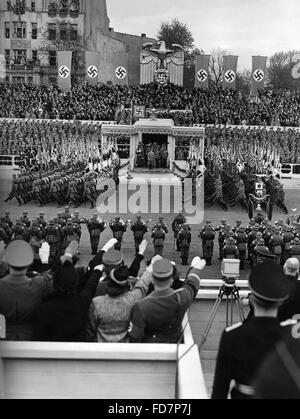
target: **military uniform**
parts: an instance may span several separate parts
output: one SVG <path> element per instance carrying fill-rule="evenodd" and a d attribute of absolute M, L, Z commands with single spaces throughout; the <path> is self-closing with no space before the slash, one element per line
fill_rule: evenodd
<path fill-rule="evenodd" d="M 220 226 L 217 227 L 216 230 L 218 233 L 219 254 L 219 260 L 223 260 L 223 252 L 224 242 L 225 238 L 224 233 L 226 229 L 227 225 L 225 220 L 221 220 L 221 222 Z"/>
<path fill-rule="evenodd" d="M 98 248 L 100 240 L 101 233 L 105 230 L 105 223 L 98 220 L 98 215 L 96 214 L 88 221 L 87 226 L 89 232 L 90 238 L 91 247 L 92 251 L 92 255 L 97 255 L 98 251 Z"/>
<path fill-rule="evenodd" d="M 275 255 L 277 257 L 275 261 L 276 263 L 280 264 L 281 262 L 283 243 L 283 237 L 281 236 L 279 227 L 275 227 L 275 230 L 273 236 L 270 238 L 269 245 L 270 252 Z"/>
<path fill-rule="evenodd" d="M 215 231 L 212 227 L 211 223 L 208 222 L 206 226 L 201 230 L 200 236 L 202 240 L 203 256 L 206 261 L 207 265 L 207 266 L 211 266 L 214 250 Z"/>
<path fill-rule="evenodd" d="M 153 240 L 154 250 L 155 255 L 159 255 L 162 256 L 163 254 L 165 238 L 165 233 L 161 226 L 159 224 L 156 229 L 153 231 L 152 236 Z"/>
<path fill-rule="evenodd" d="M 224 259 L 239 259 L 239 253 L 236 240 L 232 237 L 229 237 L 226 241 L 223 249 L 223 253 Z"/>
<path fill-rule="evenodd" d="M 188 264 L 189 254 L 192 236 L 190 229 L 190 225 L 184 224 L 179 232 L 178 239 L 180 245 L 181 253 L 182 264 L 183 266 L 187 266 Z"/>
<path fill-rule="evenodd" d="M 179 214 L 174 220 L 172 224 L 172 229 L 174 233 L 174 240 L 176 241 L 177 251 L 181 251 L 180 245 L 180 241 L 178 239 L 179 233 L 182 227 L 186 222 L 186 220 L 183 214 Z"/>
<path fill-rule="evenodd" d="M 300 262 L 300 239 L 299 237 L 295 237 L 291 243 L 290 242 L 290 247 L 288 251 L 289 255 L 289 257 L 294 257 L 298 259 Z"/>
<path fill-rule="evenodd" d="M 54 259 L 58 258 L 60 256 L 61 244 L 61 234 L 59 226 L 56 224 L 54 220 L 51 220 L 49 224 L 45 229 L 46 233 L 46 240 L 50 246 L 50 257 Z"/>
<path fill-rule="evenodd" d="M 115 250 L 121 251 L 123 237 L 125 232 L 127 231 L 127 225 L 124 223 L 125 222 L 118 217 L 117 218 L 111 221 L 110 223 L 110 227 L 113 233 L 113 238 L 117 239 L 119 241 L 118 242 L 115 246 Z"/>
<path fill-rule="evenodd" d="M 253 398 L 255 394 L 252 384 L 256 374 L 261 364 L 267 355 L 273 350 L 275 345 L 283 338 L 285 331 L 281 326 L 276 317 L 259 317 L 255 315 L 246 322 L 235 325 L 226 329 L 221 339 L 218 356 L 214 381 L 212 399 L 227 399 L 229 392 L 231 383 L 234 382 L 234 387 L 231 393 L 232 399 L 242 399 Z M 289 292 L 289 284 L 281 268 L 272 262 L 265 262 L 256 267 L 250 275 L 249 284 L 254 299 L 257 305 L 263 305 L 266 311 L 269 303 L 271 310 L 275 305 L 279 305 L 288 298 Z"/>
<path fill-rule="evenodd" d="M 236 243 L 237 241 L 237 246 L 239 253 L 239 258 L 241 263 L 240 266 L 240 267 L 242 271 L 245 267 L 246 256 L 247 250 L 247 246 L 248 240 L 246 232 L 244 227 L 240 226 L 237 231 L 235 237 Z"/>
<path fill-rule="evenodd" d="M 142 242 L 144 238 L 144 235 L 148 232 L 148 228 L 146 224 L 141 218 L 142 217 L 138 216 L 136 221 L 132 224 L 131 229 L 133 233 L 134 237 L 135 246 L 136 254 L 140 253 L 139 252 L 139 247 Z"/>
<path fill-rule="evenodd" d="M 289 257 L 289 250 L 291 246 L 291 243 L 295 237 L 292 231 L 292 228 L 288 226 L 284 226 L 283 229 L 282 233 L 283 243 L 283 250 L 281 263 L 284 264 Z"/>

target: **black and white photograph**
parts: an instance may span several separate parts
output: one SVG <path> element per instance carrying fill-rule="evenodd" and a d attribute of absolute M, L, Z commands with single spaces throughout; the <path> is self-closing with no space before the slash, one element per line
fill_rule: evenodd
<path fill-rule="evenodd" d="M 35 399 L 100 399 L 99 411 L 106 417 L 119 415 L 133 417 L 175 416 L 188 417 L 197 414 L 200 400 L 300 399 L 300 0 L 0 0 L 0 400 Z"/>

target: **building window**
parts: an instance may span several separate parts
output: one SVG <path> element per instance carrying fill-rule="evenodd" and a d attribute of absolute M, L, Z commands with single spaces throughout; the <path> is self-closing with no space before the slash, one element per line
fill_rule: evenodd
<path fill-rule="evenodd" d="M 36 50 L 32 50 L 32 59 L 34 62 L 35 63 L 37 62 L 38 58 L 38 51 Z"/>
<path fill-rule="evenodd" d="M 70 30 L 70 39 L 73 40 L 77 40 L 78 36 L 78 25 L 71 25 Z"/>
<path fill-rule="evenodd" d="M 14 36 L 19 39 L 25 39 L 26 37 L 26 22 L 13 22 L 14 28 Z"/>
<path fill-rule="evenodd" d="M 67 25 L 65 24 L 61 24 L 60 27 L 60 40 L 62 41 L 66 41 L 68 40 L 68 36 Z"/>
<path fill-rule="evenodd" d="M 11 58 L 10 51 L 11 50 L 7 49 L 5 51 L 5 59 L 7 64 L 10 64 Z"/>
<path fill-rule="evenodd" d="M 10 22 L 5 22 L 5 38 L 8 39 L 10 38 Z"/>
<path fill-rule="evenodd" d="M 51 24 L 53 23 L 49 24 L 48 28 L 48 32 L 49 40 L 55 40 L 57 39 L 57 35 L 56 24 Z"/>
<path fill-rule="evenodd" d="M 15 64 L 19 64 L 24 65 L 26 64 L 26 58 L 27 58 L 26 54 L 26 50 L 14 50 L 14 54 Z"/>
<path fill-rule="evenodd" d="M 57 64 L 57 51 L 55 50 L 50 50 L 49 53 L 49 65 L 55 67 Z"/>
<path fill-rule="evenodd" d="M 32 23 L 32 39 L 35 40 L 37 39 L 37 23 Z"/>
<path fill-rule="evenodd" d="M 36 2 L 31 2 L 31 11 L 34 12 L 36 11 Z"/>

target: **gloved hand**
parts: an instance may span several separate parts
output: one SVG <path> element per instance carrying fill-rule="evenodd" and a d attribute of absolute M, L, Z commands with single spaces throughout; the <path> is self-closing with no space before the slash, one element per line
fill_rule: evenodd
<path fill-rule="evenodd" d="M 47 264 L 49 263 L 50 249 L 50 245 L 46 242 L 44 242 L 40 248 L 39 251 L 39 256 L 42 263 L 43 264 Z"/>
<path fill-rule="evenodd" d="M 110 240 L 103 246 L 102 251 L 106 252 L 110 250 L 112 248 L 113 248 L 116 243 L 118 243 L 118 240 L 114 238 Z"/>
<path fill-rule="evenodd" d="M 73 263 L 73 259 L 75 255 L 76 256 L 79 246 L 78 242 L 76 241 L 72 241 L 67 248 L 64 255 L 61 258 L 61 263 L 63 264 L 68 261 L 69 262 Z"/>
<path fill-rule="evenodd" d="M 147 271 L 147 272 L 152 273 L 153 273 L 153 266 L 155 263 L 156 262 L 162 259 L 164 259 L 159 255 L 155 255 L 157 256 L 154 256 L 152 260 L 150 265 L 148 266 Z"/>
<path fill-rule="evenodd" d="M 200 257 L 195 257 L 192 262 L 191 267 L 195 269 L 198 269 L 202 271 L 204 269 L 206 265 L 206 261 L 201 259 Z"/>
<path fill-rule="evenodd" d="M 139 247 L 139 254 L 144 255 L 145 252 L 148 244 L 147 240 L 143 240 Z"/>

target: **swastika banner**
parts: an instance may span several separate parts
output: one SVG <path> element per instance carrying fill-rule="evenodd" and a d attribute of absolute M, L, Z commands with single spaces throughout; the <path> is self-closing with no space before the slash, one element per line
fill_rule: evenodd
<path fill-rule="evenodd" d="M 72 60 L 72 51 L 58 51 L 57 53 L 58 69 L 58 84 L 62 92 L 67 92 L 71 90 L 71 82 Z"/>
<path fill-rule="evenodd" d="M 209 69 L 210 55 L 198 55 L 196 59 L 196 66 L 195 83 L 195 87 L 197 88 L 208 89 L 209 85 Z"/>
<path fill-rule="evenodd" d="M 86 81 L 91 84 L 96 85 L 99 80 L 99 68 L 100 58 L 99 53 L 95 52 L 86 52 Z"/>
<path fill-rule="evenodd" d="M 128 53 L 114 53 L 114 84 L 121 85 L 128 85 Z"/>
<path fill-rule="evenodd" d="M 223 87 L 229 89 L 236 89 L 237 70 L 238 56 L 236 56 L 228 55 L 223 57 L 224 72 L 223 75 Z"/>
<path fill-rule="evenodd" d="M 253 56 L 252 59 L 252 78 L 251 95 L 253 96 L 257 96 L 259 91 L 260 90 L 264 89 L 265 85 L 266 74 L 267 68 L 267 57 L 263 56 Z"/>
<path fill-rule="evenodd" d="M 133 117 L 137 119 L 144 118 L 146 117 L 146 107 L 144 106 L 135 105 L 133 108 Z"/>

